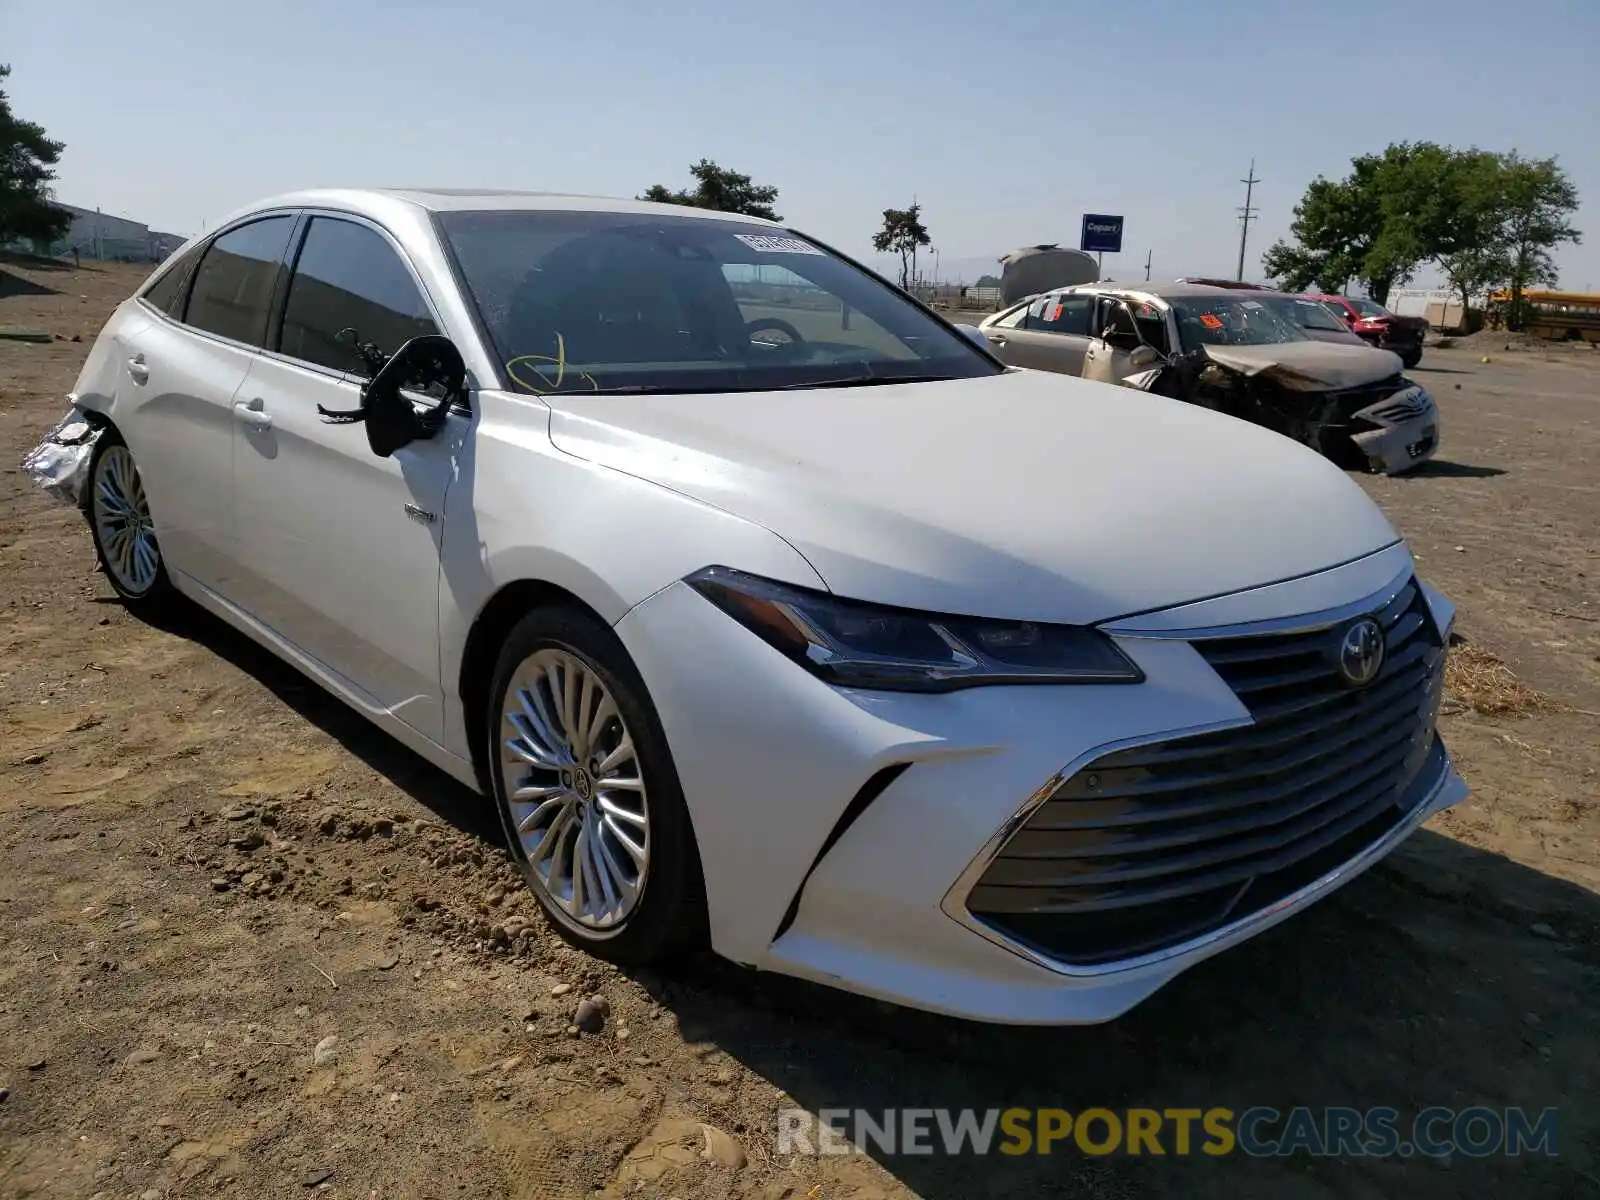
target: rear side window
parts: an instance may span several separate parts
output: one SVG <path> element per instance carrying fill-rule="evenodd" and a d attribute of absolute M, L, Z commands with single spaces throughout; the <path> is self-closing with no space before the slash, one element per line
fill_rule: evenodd
<path fill-rule="evenodd" d="M 1088 335 L 1090 331 L 1090 314 L 1093 302 L 1092 297 L 1084 296 L 1056 296 L 1045 296 L 1030 307 L 1026 324 L 1027 329 L 1061 334 Z"/>
<path fill-rule="evenodd" d="M 335 218 L 315 217 L 311 222 L 291 278 L 278 347 L 282 353 L 321 366 L 365 375 L 369 372 L 354 347 L 361 343 L 374 343 L 384 354 L 391 354 L 412 337 L 439 332 L 413 276 L 389 242 L 370 227 Z"/>
<path fill-rule="evenodd" d="M 182 309 L 189 279 L 206 248 L 201 245 L 193 248 L 181 257 L 170 263 L 157 279 L 144 291 L 143 297 L 147 302 L 175 319 L 182 319 Z"/>
<path fill-rule="evenodd" d="M 214 241 L 199 264 L 185 314 L 186 324 L 254 346 L 263 346 L 272 299 L 283 267 L 283 256 L 293 224 L 292 216 L 266 218 L 229 231 Z"/>

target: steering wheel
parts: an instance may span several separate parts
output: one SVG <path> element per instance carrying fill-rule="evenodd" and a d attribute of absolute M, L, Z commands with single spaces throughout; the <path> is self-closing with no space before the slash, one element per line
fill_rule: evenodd
<path fill-rule="evenodd" d="M 768 349 L 788 354 L 796 353 L 807 343 L 796 327 L 784 320 L 777 318 L 764 318 L 747 322 L 747 334 L 752 343 L 758 344 Z M 769 332 L 781 333 L 787 341 L 776 341 L 769 339 L 758 339 L 757 335 Z"/>

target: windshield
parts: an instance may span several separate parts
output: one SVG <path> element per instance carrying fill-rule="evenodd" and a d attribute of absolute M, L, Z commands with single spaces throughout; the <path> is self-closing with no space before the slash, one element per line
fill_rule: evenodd
<path fill-rule="evenodd" d="M 1386 308 L 1369 299 L 1352 299 L 1348 302 L 1364 317 L 1370 318 L 1390 315 Z"/>
<path fill-rule="evenodd" d="M 1302 298 L 1284 298 L 1264 301 L 1280 314 L 1303 328 L 1327 331 L 1347 332 L 1347 326 L 1323 303 L 1315 300 Z"/>
<path fill-rule="evenodd" d="M 1168 300 L 1178 321 L 1182 346 L 1187 352 L 1206 345 L 1259 345 L 1310 340 L 1299 324 L 1260 299 L 1241 296 L 1218 296 L 1214 297 L 1175 297 Z"/>
<path fill-rule="evenodd" d="M 998 374 L 1003 370 L 964 337 L 931 317 L 882 280 L 788 231 L 702 216 L 566 211 L 462 212 L 438 213 L 437 221 L 511 388 L 528 393 L 732 391 L 931 380 Z"/>

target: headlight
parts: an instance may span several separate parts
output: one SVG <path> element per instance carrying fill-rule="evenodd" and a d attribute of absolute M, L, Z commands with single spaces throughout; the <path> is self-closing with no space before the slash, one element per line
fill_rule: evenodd
<path fill-rule="evenodd" d="M 709 567 L 689 577 L 687 582 L 718 607 L 783 654 L 832 685 L 881 690 L 936 692 L 980 685 L 1138 683 L 1144 674 L 1105 634 L 1084 627 L 951 616 L 869 605 L 771 581 L 722 567 Z"/>

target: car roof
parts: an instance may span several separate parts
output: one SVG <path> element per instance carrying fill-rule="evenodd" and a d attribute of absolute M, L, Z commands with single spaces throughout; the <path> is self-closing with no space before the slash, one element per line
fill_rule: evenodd
<path fill-rule="evenodd" d="M 246 212 L 272 208 L 328 206 L 376 216 L 397 202 L 431 212 L 472 211 L 526 211 L 549 210 L 672 215 L 680 217 L 718 219 L 778 228 L 778 223 L 755 217 L 634 199 L 567 193 L 477 188 L 423 187 L 403 187 L 309 189 L 285 193 L 250 205 Z"/>
<path fill-rule="evenodd" d="M 1254 291 L 1183 282 L 1144 282 L 1124 284 L 1113 281 L 1064 286 L 1041 293 L 1029 299 L 1037 299 L 1039 295 L 1076 294 L 1099 294 L 1168 300 L 1176 298 L 1207 298 L 1212 297 L 1237 298 L 1253 296 L 1284 298 L 1292 294 L 1271 290 Z"/>

